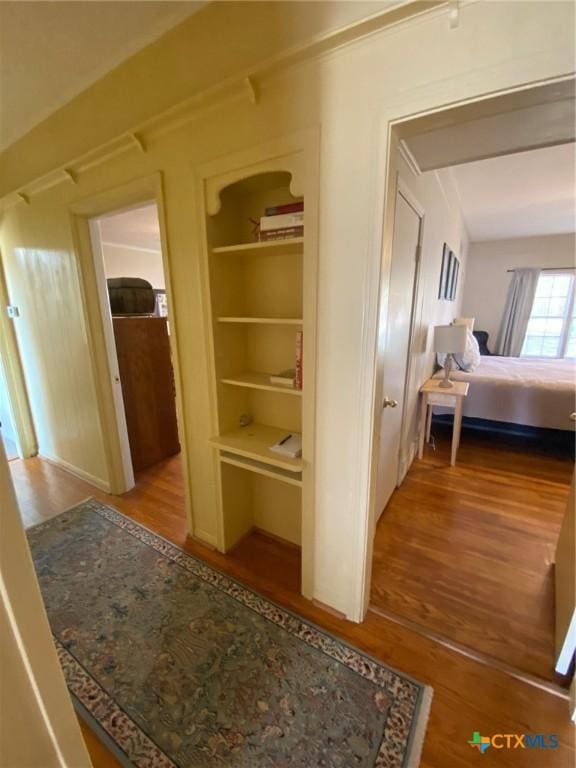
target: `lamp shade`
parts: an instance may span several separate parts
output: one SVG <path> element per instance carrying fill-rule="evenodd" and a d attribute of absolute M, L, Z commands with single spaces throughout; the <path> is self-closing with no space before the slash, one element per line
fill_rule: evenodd
<path fill-rule="evenodd" d="M 460 353 L 465 351 L 468 330 L 466 325 L 444 325 L 442 326 L 435 326 L 434 331 L 434 351 L 440 353 Z"/>

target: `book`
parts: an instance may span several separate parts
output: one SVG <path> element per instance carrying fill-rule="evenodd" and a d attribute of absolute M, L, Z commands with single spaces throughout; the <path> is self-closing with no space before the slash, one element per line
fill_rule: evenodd
<path fill-rule="evenodd" d="M 274 216 L 283 214 L 300 212 L 304 210 L 304 201 L 289 203 L 265 208 L 265 216 Z"/>
<path fill-rule="evenodd" d="M 303 387 L 303 334 L 300 330 L 296 335 L 296 359 L 295 380 L 294 384 L 295 388 L 301 390 Z"/>
<path fill-rule="evenodd" d="M 296 374 L 295 369 L 288 369 L 275 374 L 270 375 L 270 383 L 277 384 L 289 387 L 294 387 L 295 377 Z"/>
<path fill-rule="evenodd" d="M 259 237 L 260 241 L 291 239 L 303 236 L 304 232 L 303 225 L 298 227 L 294 227 L 278 230 L 264 232 L 260 232 Z"/>
<path fill-rule="evenodd" d="M 271 216 L 264 216 L 260 218 L 260 231 L 262 232 L 285 229 L 304 225 L 304 211 L 300 212 L 297 212 Z"/>
<path fill-rule="evenodd" d="M 295 433 L 289 433 L 273 445 L 269 447 L 269 450 L 280 455 L 291 458 L 299 458 L 302 454 L 302 438 L 301 434 Z"/>

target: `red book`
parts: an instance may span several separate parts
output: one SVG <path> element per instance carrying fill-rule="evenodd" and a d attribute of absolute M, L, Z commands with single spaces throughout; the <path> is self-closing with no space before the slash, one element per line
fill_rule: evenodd
<path fill-rule="evenodd" d="M 303 334 L 300 330 L 296 335 L 296 355 L 294 388 L 301 390 L 303 387 Z"/>
<path fill-rule="evenodd" d="M 291 213 L 302 212 L 304 209 L 304 202 L 302 201 L 300 202 L 290 203 L 282 205 L 274 206 L 269 207 L 265 208 L 265 215 L 270 216 L 286 214 Z"/>

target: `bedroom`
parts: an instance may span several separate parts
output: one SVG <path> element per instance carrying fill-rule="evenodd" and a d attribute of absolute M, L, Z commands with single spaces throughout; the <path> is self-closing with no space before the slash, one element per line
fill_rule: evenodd
<path fill-rule="evenodd" d="M 432 144 L 401 141 L 400 177 L 420 200 L 428 178 L 434 177 L 458 204 L 469 242 L 467 248 L 448 240 L 445 251 L 453 250 L 460 269 L 451 293 L 443 294 L 443 253 L 435 253 L 435 270 L 427 271 L 420 289 L 437 308 L 425 324 L 413 309 L 409 362 L 402 404 L 403 418 L 398 484 L 379 518 L 375 532 L 370 609 L 484 663 L 564 695 L 570 666 L 559 664 L 555 636 L 555 582 L 553 565 L 573 470 L 576 355 L 576 323 L 574 319 L 575 261 L 575 144 L 570 142 L 427 170 Z M 450 376 L 455 388 L 437 389 L 445 375 L 433 353 L 442 361 L 434 326 L 450 326 L 454 321 L 469 327 L 459 335 L 475 339 L 476 349 L 458 354 Z M 428 409 L 418 391 L 432 373 L 432 389 L 458 404 L 445 409 L 433 401 Z M 427 350 L 429 368 L 409 372 L 414 351 Z M 425 233 L 420 245 L 424 264 L 428 258 Z M 422 459 L 413 459 L 418 450 L 417 432 L 422 442 Z M 423 229 L 431 224 L 427 205 Z M 456 396 L 467 382 L 465 396 Z"/>

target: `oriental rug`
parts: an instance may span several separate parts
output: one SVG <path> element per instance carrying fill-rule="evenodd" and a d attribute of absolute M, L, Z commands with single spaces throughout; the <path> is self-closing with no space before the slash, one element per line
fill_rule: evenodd
<path fill-rule="evenodd" d="M 91 499 L 29 530 L 28 537 L 54 638 L 67 683 L 76 707 L 125 764 L 143 768 L 398 768 L 417 767 L 431 698 L 431 689 L 379 662 L 245 587 L 106 505 Z"/>

